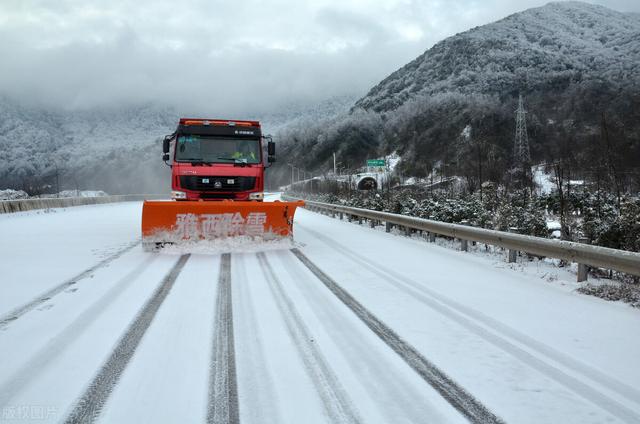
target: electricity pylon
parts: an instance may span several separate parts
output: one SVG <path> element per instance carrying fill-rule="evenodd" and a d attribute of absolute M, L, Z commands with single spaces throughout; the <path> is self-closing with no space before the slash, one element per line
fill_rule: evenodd
<path fill-rule="evenodd" d="M 522 95 L 520 95 L 518 108 L 516 111 L 516 131 L 514 145 L 514 167 L 521 168 L 531 165 L 530 160 L 530 150 L 526 125 L 526 112 L 524 108 Z"/>
<path fill-rule="evenodd" d="M 515 185 L 519 187 L 532 189 L 533 180 L 532 177 L 530 151 L 526 125 L 526 112 L 524 108 L 522 95 L 520 94 L 518 108 L 516 111 L 516 130 L 514 143 L 513 164 L 511 174 L 514 178 Z"/>

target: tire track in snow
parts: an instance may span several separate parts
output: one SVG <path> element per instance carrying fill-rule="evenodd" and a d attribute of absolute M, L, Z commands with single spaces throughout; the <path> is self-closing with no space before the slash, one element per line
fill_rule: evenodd
<path fill-rule="evenodd" d="M 344 314 L 352 314 L 350 310 L 334 298 L 332 293 L 326 291 L 324 286 L 317 284 L 315 276 L 309 277 L 307 269 L 289 252 L 281 251 L 278 256 L 285 269 L 294 281 L 301 281 L 300 293 L 307 300 L 309 307 L 318 318 L 349 363 L 350 367 L 362 382 L 364 387 L 378 406 L 379 420 L 383 422 L 424 423 L 436 423 L 448 421 L 426 398 L 423 386 L 413 386 L 399 368 L 406 366 L 401 358 L 390 362 L 386 355 L 381 353 L 378 343 L 385 343 L 374 336 L 371 342 L 369 330 L 360 320 L 345 319 Z M 368 383 L 373 376 L 376 384 Z"/>
<path fill-rule="evenodd" d="M 92 423 L 98 418 L 103 407 L 132 357 L 160 307 L 172 288 L 178 276 L 184 267 L 190 256 L 188 253 L 180 257 L 151 297 L 145 304 L 118 343 L 107 360 L 98 372 L 81 397 L 76 403 L 72 411 L 64 422 L 68 424 L 85 423 Z"/>
<path fill-rule="evenodd" d="M 221 256 L 215 314 L 212 359 L 210 366 L 208 407 L 207 414 L 207 424 L 236 424 L 240 423 L 239 414 L 235 360 L 231 280 L 231 253 L 226 253 Z"/>
<path fill-rule="evenodd" d="M 140 239 L 94 265 L 62 283 L 43 293 L 34 299 L 12 310 L 4 315 L 0 316 L 0 330 L 13 321 L 17 320 L 20 317 L 63 291 L 67 288 L 86 278 L 100 268 L 102 268 L 132 249 L 140 243 Z"/>
<path fill-rule="evenodd" d="M 332 293 L 348 307 L 377 335 L 448 402 L 457 410 L 473 423 L 501 423 L 504 422 L 479 401 L 423 356 L 412 346 L 404 340 L 369 311 L 337 283 L 322 271 L 298 249 L 294 247 L 291 251 Z"/>
<path fill-rule="evenodd" d="M 357 411 L 334 373 L 328 365 L 326 360 L 315 344 L 312 342 L 313 338 L 308 330 L 290 298 L 286 294 L 281 283 L 275 274 L 265 254 L 261 252 L 257 254 L 258 260 L 270 287 L 279 310 L 284 318 L 287 329 L 302 357 L 307 372 L 313 381 L 323 403 L 325 409 L 332 423 L 358 423 L 362 422 Z"/>
<path fill-rule="evenodd" d="M 509 338 L 516 341 L 537 354 L 556 362 L 575 373 L 600 385 L 622 397 L 640 405 L 640 391 L 613 378 L 592 367 L 564 354 L 513 329 L 486 315 L 453 301 L 394 271 L 367 258 L 311 229 L 304 229 L 332 248 L 339 251 L 365 269 L 378 269 L 376 276 L 384 275 L 386 281 L 432 309 L 441 313 L 490 343 L 508 353 L 587 400 L 623 420 L 629 422 L 640 422 L 640 414 L 630 409 L 603 393 L 566 373 L 549 362 L 527 351 L 510 341 Z M 485 327 L 477 324 L 482 323 Z"/>
<path fill-rule="evenodd" d="M 256 297 L 252 291 L 247 269 L 249 265 L 245 259 L 247 254 L 238 254 L 233 257 L 236 261 L 235 271 L 238 279 L 234 282 L 236 313 L 238 318 L 234 324 L 234 333 L 240 335 L 235 340 L 242 340 L 236 351 L 238 361 L 246 365 L 237 373 L 239 390 L 248 407 L 240 409 L 239 413 L 243 418 L 255 423 L 279 423 L 284 422 L 279 406 L 280 402 L 270 367 L 268 363 L 263 338 L 264 330 L 259 321 L 256 310 Z M 243 392 L 243 384 L 250 389 Z M 240 406 L 245 405 L 239 397 Z"/>
<path fill-rule="evenodd" d="M 43 346 L 34 355 L 0 386 L 0 410 L 7 404 L 11 398 L 18 394 L 41 374 L 56 359 L 65 351 L 67 347 L 93 324 L 98 316 L 124 293 L 125 288 L 138 278 L 151 264 L 158 256 L 151 256 L 119 280 L 105 293 L 101 297 L 82 312 L 68 325 L 64 329 L 54 336 Z"/>

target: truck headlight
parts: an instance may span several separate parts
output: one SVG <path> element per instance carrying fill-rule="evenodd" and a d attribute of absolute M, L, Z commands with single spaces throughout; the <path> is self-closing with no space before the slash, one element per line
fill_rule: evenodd
<path fill-rule="evenodd" d="M 172 191 L 171 194 L 171 198 L 174 199 L 186 199 L 187 197 L 187 196 L 186 192 L 178 191 Z"/>
<path fill-rule="evenodd" d="M 262 192 L 258 192 L 254 193 L 250 193 L 249 196 L 249 200 L 263 200 L 264 198 L 264 193 Z"/>

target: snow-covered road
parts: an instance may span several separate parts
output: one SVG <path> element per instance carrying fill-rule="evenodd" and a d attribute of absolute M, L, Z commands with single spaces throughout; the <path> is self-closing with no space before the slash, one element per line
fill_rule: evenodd
<path fill-rule="evenodd" d="M 508 267 L 492 258 L 458 251 L 298 209 L 294 243 L 271 246 L 232 246 L 229 251 L 168 249 L 160 253 L 144 253 L 138 242 L 141 204 L 133 202 L 0 216 L 0 422 L 235 423 L 295 423 L 558 422 L 567 423 L 640 422 L 639 310 L 579 294 L 559 281 L 549 282 L 530 273 Z"/>

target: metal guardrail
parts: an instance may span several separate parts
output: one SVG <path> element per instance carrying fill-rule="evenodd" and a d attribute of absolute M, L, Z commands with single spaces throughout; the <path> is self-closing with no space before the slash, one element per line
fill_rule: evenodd
<path fill-rule="evenodd" d="M 582 272 L 579 266 L 578 281 L 586 281 L 586 272 L 585 265 L 615 270 L 640 277 L 640 253 L 626 251 L 566 241 L 547 239 L 536 237 L 442 222 L 391 213 L 305 200 L 305 208 L 313 210 L 326 211 L 333 215 L 337 214 L 383 222 L 387 222 L 387 231 L 391 230 L 389 224 L 416 230 L 425 231 L 432 235 L 436 234 L 461 239 L 464 251 L 468 240 L 502 247 L 510 250 L 510 260 L 516 256 L 512 252 L 520 251 L 536 255 L 560 259 L 577 263 L 582 267 Z M 285 199 L 299 199 L 288 196 L 281 196 Z"/>
<path fill-rule="evenodd" d="M 26 211 L 39 209 L 58 208 L 86 205 L 101 204 L 130 201 L 153 200 L 158 199 L 169 198 L 169 194 L 147 194 L 145 195 L 114 195 L 108 196 L 86 197 L 56 198 L 47 198 L 25 199 L 0 201 L 0 214 Z"/>

